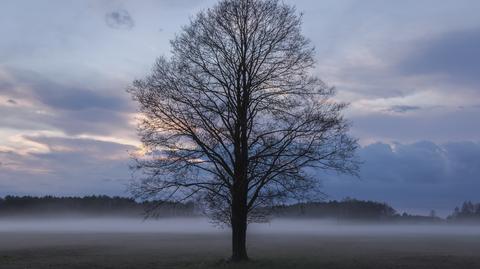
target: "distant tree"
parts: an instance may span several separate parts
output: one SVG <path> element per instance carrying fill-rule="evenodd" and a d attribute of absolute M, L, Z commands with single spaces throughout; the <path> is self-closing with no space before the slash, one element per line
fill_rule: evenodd
<path fill-rule="evenodd" d="M 158 205 L 158 201 L 149 201 L 140 203 L 131 198 L 119 197 L 112 197 L 102 196 L 68 197 L 60 197 L 46 196 L 42 197 L 22 196 L 7 196 L 3 199 L 0 198 L 0 217 L 25 216 L 55 216 L 70 215 L 121 216 L 142 216 L 144 211 Z M 160 217 L 173 216 L 194 216 L 193 204 L 189 203 L 167 203 L 162 203 L 155 213 Z"/>
<path fill-rule="evenodd" d="M 293 7 L 276 0 L 222 0 L 214 7 L 198 14 L 172 42 L 172 55 L 170 59 L 159 57 L 149 77 L 134 82 L 130 92 L 139 105 L 141 114 L 139 132 L 146 154 L 136 158 L 139 175 L 132 185 L 133 193 L 139 198 L 181 201 L 195 198 L 204 203 L 208 214 L 216 221 L 230 225 L 232 230 L 232 261 L 247 260 L 246 243 L 247 222 L 263 220 L 268 206 L 293 199 L 306 199 L 319 192 L 318 179 L 308 172 L 314 168 L 332 170 L 342 173 L 355 173 L 358 168 L 353 156 L 358 143 L 346 134 L 349 126 L 340 113 L 347 105 L 333 101 L 334 90 L 311 74 L 314 66 L 314 51 L 310 43 L 301 33 L 301 18 Z"/>
<path fill-rule="evenodd" d="M 479 204 L 475 204 L 470 201 L 467 201 L 462 204 L 461 208 L 457 207 L 454 210 L 454 211 L 451 215 L 447 217 L 447 219 L 455 221 L 479 221 L 480 219 L 480 202 Z"/>
<path fill-rule="evenodd" d="M 465 216 L 466 217 L 473 215 L 475 211 L 475 208 L 472 202 L 470 201 L 468 201 L 463 203 L 461 211 L 461 215 Z"/>
<path fill-rule="evenodd" d="M 364 201 L 353 199 L 346 199 L 342 201 L 311 202 L 296 204 L 277 206 L 274 208 L 275 213 L 280 216 L 289 217 L 323 218 L 345 219 L 350 220 L 386 220 L 396 216 L 396 212 L 392 207 L 387 204 L 369 201 Z"/>
<path fill-rule="evenodd" d="M 429 214 L 429 217 L 434 218 L 438 217 L 437 216 L 436 211 L 432 209 Z"/>

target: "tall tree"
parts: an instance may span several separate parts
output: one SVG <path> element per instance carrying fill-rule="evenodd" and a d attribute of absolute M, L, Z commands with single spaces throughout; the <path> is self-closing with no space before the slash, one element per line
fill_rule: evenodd
<path fill-rule="evenodd" d="M 232 261 L 248 260 L 246 248 L 247 223 L 264 218 L 268 206 L 293 199 L 303 199 L 319 193 L 318 179 L 314 175 L 315 169 L 326 169 L 344 173 L 355 173 L 357 166 L 353 155 L 358 143 L 347 135 L 348 124 L 340 114 L 346 105 L 332 100 L 335 91 L 310 73 L 314 65 L 314 50 L 310 43 L 301 33 L 301 17 L 293 7 L 276 0 L 222 0 L 214 7 L 198 14 L 172 42 L 172 56 L 168 59 L 162 57 L 158 59 L 151 74 L 142 80 L 134 81 L 130 92 L 139 105 L 141 116 L 139 132 L 145 151 L 144 156 L 136 158 L 140 174 L 132 184 L 136 197 L 169 200 L 199 199 L 206 205 L 206 212 L 216 221 L 230 225 L 232 230 Z"/>

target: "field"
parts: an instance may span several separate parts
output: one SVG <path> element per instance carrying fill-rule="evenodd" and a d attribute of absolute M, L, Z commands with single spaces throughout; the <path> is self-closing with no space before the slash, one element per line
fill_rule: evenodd
<path fill-rule="evenodd" d="M 229 254 L 230 249 L 228 232 L 212 228 L 204 220 L 176 220 L 149 222 L 116 219 L 118 220 L 77 220 L 59 221 L 55 220 L 33 221 L 0 222 L 0 268 L 40 269 L 45 268 L 203 268 L 405 268 L 469 268 L 480 269 L 480 228 L 472 226 L 452 227 L 448 226 L 402 225 L 351 225 L 319 222 L 315 221 L 275 221 L 271 224 L 252 226 L 249 233 L 248 248 L 252 261 L 241 265 L 232 265 L 224 260 Z"/>

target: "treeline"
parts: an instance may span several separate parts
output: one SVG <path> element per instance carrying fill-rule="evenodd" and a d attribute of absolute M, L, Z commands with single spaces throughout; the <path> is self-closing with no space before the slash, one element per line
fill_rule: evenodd
<path fill-rule="evenodd" d="M 447 217 L 447 220 L 451 221 L 464 222 L 480 222 L 480 203 L 475 204 L 470 201 L 465 201 L 461 207 L 456 207 L 451 215 Z"/>
<path fill-rule="evenodd" d="M 425 222 L 429 223 L 442 221 L 442 219 L 433 215 L 426 216 L 418 215 L 413 215 L 405 213 L 400 214 L 388 204 L 372 201 L 366 201 L 348 198 L 341 201 L 332 200 L 327 202 L 303 203 L 274 207 L 275 216 L 279 217 L 294 218 L 317 218 L 337 220 L 369 221 L 388 222 L 410 222 L 412 223 Z"/>
<path fill-rule="evenodd" d="M 155 217 L 192 217 L 201 215 L 201 210 L 197 209 L 192 202 L 180 203 L 149 201 L 140 202 L 130 198 L 113 196 L 97 195 L 81 197 L 62 197 L 46 196 L 42 197 L 24 196 L 7 196 L 0 199 L 0 218 L 17 217 L 83 216 L 104 217 L 145 217 L 145 213 L 149 212 Z M 294 218 L 317 218 L 343 220 L 376 221 L 430 222 L 436 222 L 443 221 L 432 212 L 429 216 L 411 215 L 406 213 L 400 214 L 388 204 L 371 201 L 366 201 L 347 198 L 340 201 L 333 200 L 324 202 L 309 202 L 278 206 L 272 207 L 273 217 Z M 480 204 L 475 204 L 466 201 L 461 208 L 457 207 L 452 215 L 446 218 L 450 221 L 480 221 Z"/>
<path fill-rule="evenodd" d="M 364 201 L 348 198 L 341 201 L 315 202 L 294 204 L 292 205 L 278 206 L 274 208 L 275 215 L 280 217 L 305 218 L 319 218 L 342 219 L 369 220 L 382 220 L 389 219 L 396 216 L 396 211 L 389 204 L 370 201 Z"/>
<path fill-rule="evenodd" d="M 24 196 L 7 196 L 0 199 L 0 218 L 19 216 L 63 216 L 67 215 L 74 216 L 111 216 L 134 217 L 144 216 L 146 211 L 150 211 L 154 210 L 159 217 L 190 216 L 194 215 L 194 208 L 193 203 L 175 203 L 154 201 L 138 202 L 133 199 L 118 196 L 112 197 L 102 195 L 98 196 L 75 197 L 62 197 L 46 196 L 42 197 Z"/>
<path fill-rule="evenodd" d="M 146 212 L 150 212 L 155 216 L 160 217 L 199 216 L 201 211 L 196 209 L 193 203 L 177 203 L 153 201 L 139 202 L 131 198 L 119 197 L 112 197 L 102 196 L 68 197 L 61 197 L 47 196 L 43 197 L 21 196 L 7 196 L 4 198 L 0 198 L 0 218 L 16 216 L 26 216 L 30 217 L 41 216 L 62 216 L 66 215 L 75 216 L 83 216 L 87 215 L 92 216 L 101 216 L 105 217 L 116 216 L 144 217 Z M 393 208 L 387 204 L 370 201 L 364 201 L 352 199 L 346 199 L 341 201 L 313 202 L 279 206 L 273 207 L 273 217 L 314 218 L 344 219 L 367 220 L 384 220 L 393 218 L 399 216 Z"/>

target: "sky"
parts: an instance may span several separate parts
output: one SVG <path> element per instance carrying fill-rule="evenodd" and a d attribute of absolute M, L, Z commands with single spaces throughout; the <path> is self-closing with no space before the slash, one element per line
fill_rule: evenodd
<path fill-rule="evenodd" d="M 333 200 L 348 197 L 387 202 L 399 210 L 414 213 L 428 213 L 432 208 L 444 216 L 465 200 L 479 201 L 480 177 L 480 17 L 480 0 L 415 0 L 395 1 L 373 0 L 285 0 L 304 13 L 303 33 L 311 40 L 316 49 L 317 66 L 313 73 L 338 90 L 336 99 L 351 103 L 344 116 L 352 123 L 351 135 L 359 139 L 358 155 L 363 162 L 359 178 L 330 174 L 319 176 L 325 193 Z M 126 187 L 131 177 L 130 155 L 135 153 L 140 145 L 136 133 L 136 107 L 126 90 L 134 79 L 142 78 L 149 73 L 156 58 L 170 55 L 170 41 L 198 11 L 212 6 L 216 0 L 87 0 L 83 1 L 63 0 L 1 0 L 0 9 L 0 195 L 82 195 L 93 194 L 128 195 Z"/>

